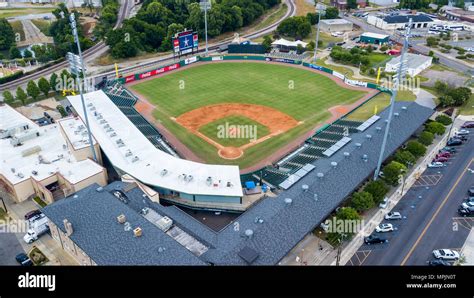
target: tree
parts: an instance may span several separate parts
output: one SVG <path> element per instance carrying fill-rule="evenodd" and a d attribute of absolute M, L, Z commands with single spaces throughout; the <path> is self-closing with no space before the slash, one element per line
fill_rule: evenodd
<path fill-rule="evenodd" d="M 11 48 L 11 47 L 15 45 L 15 34 L 12 27 L 8 21 L 4 18 L 0 18 L 0 50 L 7 50 Z"/>
<path fill-rule="evenodd" d="M 436 47 L 438 44 L 438 40 L 434 37 L 428 37 L 426 40 L 426 45 L 429 47 Z"/>
<path fill-rule="evenodd" d="M 455 102 L 451 95 L 444 95 L 440 97 L 439 98 L 440 104 L 444 107 L 448 107 L 453 106 Z"/>
<path fill-rule="evenodd" d="M 43 94 L 47 97 L 51 88 L 50 83 L 43 77 L 39 79 L 38 83 L 38 87 Z"/>
<path fill-rule="evenodd" d="M 374 202 L 373 197 L 370 193 L 365 191 L 361 191 L 354 194 L 353 194 L 351 202 L 351 206 L 359 212 L 361 212 L 369 209 L 375 206 Z"/>
<path fill-rule="evenodd" d="M 114 46 L 111 53 L 114 58 L 120 58 L 135 57 L 138 52 L 138 50 L 134 43 L 122 41 Z"/>
<path fill-rule="evenodd" d="M 454 100 L 454 104 L 458 106 L 462 105 L 469 100 L 472 94 L 472 91 L 467 87 L 458 87 L 451 91 L 449 94 L 453 99 Z"/>
<path fill-rule="evenodd" d="M 445 130 L 445 126 L 438 122 L 434 121 L 425 125 L 425 131 L 427 131 L 437 135 L 441 135 L 444 134 Z"/>
<path fill-rule="evenodd" d="M 59 90 L 57 84 L 58 77 L 56 73 L 53 73 L 50 77 L 49 83 L 52 90 L 58 92 Z"/>
<path fill-rule="evenodd" d="M 22 57 L 21 53 L 17 47 L 11 47 L 9 51 L 10 60 L 11 59 L 17 59 L 22 58 Z"/>
<path fill-rule="evenodd" d="M 334 19 L 339 18 L 339 11 L 337 7 L 334 7 L 330 6 L 332 7 L 327 7 L 324 15 L 324 19 Z"/>
<path fill-rule="evenodd" d="M 395 153 L 394 158 L 394 160 L 408 167 L 412 165 L 416 162 L 416 158 L 410 151 L 406 150 L 399 150 Z"/>
<path fill-rule="evenodd" d="M 270 35 L 266 35 L 263 40 L 262 45 L 265 49 L 265 50 L 267 53 L 270 52 L 272 45 L 271 47 L 272 41 L 272 39 Z"/>
<path fill-rule="evenodd" d="M 27 49 L 26 48 L 23 52 L 23 58 L 31 58 L 33 55 L 31 51 Z"/>
<path fill-rule="evenodd" d="M 418 141 L 422 144 L 426 146 L 428 146 L 432 144 L 434 139 L 434 134 L 430 132 L 426 131 L 423 131 L 418 138 Z"/>
<path fill-rule="evenodd" d="M 350 9 L 357 9 L 358 7 L 357 0 L 348 0 L 347 3 L 347 8 Z"/>
<path fill-rule="evenodd" d="M 6 90 L 3 92 L 3 96 L 5 103 L 11 104 L 15 99 L 14 98 L 14 97 L 10 91 Z"/>
<path fill-rule="evenodd" d="M 390 185 L 396 186 L 399 182 L 399 175 L 400 175 L 406 172 L 407 168 L 402 164 L 396 161 L 391 161 L 390 163 L 383 168 L 383 176 L 385 181 Z"/>
<path fill-rule="evenodd" d="M 27 94 L 33 98 L 33 100 L 36 100 L 40 93 L 40 90 L 34 81 L 29 81 L 26 88 Z"/>
<path fill-rule="evenodd" d="M 414 140 L 410 141 L 409 141 L 406 146 L 406 150 L 410 152 L 414 156 L 417 158 L 421 157 L 422 156 L 426 153 L 426 146 L 425 146 L 419 142 Z"/>
<path fill-rule="evenodd" d="M 370 193 L 372 196 L 374 203 L 377 204 L 381 203 L 388 192 L 389 191 L 389 187 L 387 186 L 383 180 L 380 179 L 375 181 L 371 181 L 364 187 L 364 191 Z"/>
<path fill-rule="evenodd" d="M 361 217 L 355 209 L 351 207 L 341 207 L 336 214 L 335 219 L 344 221 L 344 223 L 348 221 L 360 221 Z M 327 240 L 331 243 L 337 245 L 338 241 L 342 239 L 342 235 L 336 232 L 330 232 L 327 236 Z M 345 230 L 348 225 L 344 224 L 344 233 L 346 237 L 350 237 L 356 231 L 349 231 Z"/>
<path fill-rule="evenodd" d="M 441 114 L 439 115 L 435 118 L 436 121 L 441 123 L 446 126 L 452 124 L 452 120 L 451 117 L 450 117 L 446 115 Z"/>
<path fill-rule="evenodd" d="M 451 89 L 447 83 L 437 80 L 434 85 L 434 87 L 437 93 L 442 95 L 447 94 L 450 90 Z"/>
<path fill-rule="evenodd" d="M 21 86 L 17 87 L 16 94 L 16 99 L 21 101 L 23 105 L 26 103 L 27 95 L 21 87 L 19 87 Z"/>
<path fill-rule="evenodd" d="M 303 16 L 299 16 L 295 17 L 291 17 L 286 19 L 277 27 L 277 31 L 279 34 L 295 38 L 296 39 L 302 39 L 308 36 L 311 31 L 311 25 L 307 18 Z"/>

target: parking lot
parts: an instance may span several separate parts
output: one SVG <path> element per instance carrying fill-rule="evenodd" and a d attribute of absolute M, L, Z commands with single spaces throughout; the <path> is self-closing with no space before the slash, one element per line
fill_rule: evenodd
<path fill-rule="evenodd" d="M 393 223 L 394 231 L 383 233 L 373 233 L 388 240 L 388 243 L 376 244 L 363 244 L 346 265 L 352 266 L 365 265 L 425 265 L 429 261 L 434 259 L 432 251 L 436 249 L 452 249 L 459 252 L 470 230 L 474 224 L 474 217 L 461 217 L 456 213 L 459 206 L 467 196 L 467 188 L 474 186 L 474 171 L 468 171 L 474 168 L 474 132 L 471 131 L 467 140 L 460 146 L 456 146 L 457 150 L 441 168 L 427 168 L 424 173 L 420 176 L 413 186 L 392 210 L 401 213 L 403 219 L 397 220 L 385 220 L 381 223 Z"/>
<path fill-rule="evenodd" d="M 0 265 L 20 265 L 16 262 L 15 257 L 16 255 L 24 252 L 23 248 L 17 237 L 14 233 L 5 233 L 1 232 L 0 235 Z"/>

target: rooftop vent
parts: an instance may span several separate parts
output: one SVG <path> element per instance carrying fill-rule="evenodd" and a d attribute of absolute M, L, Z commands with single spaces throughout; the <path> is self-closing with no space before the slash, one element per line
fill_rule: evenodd
<path fill-rule="evenodd" d="M 117 220 L 120 224 L 124 224 L 126 221 L 126 216 L 124 214 L 120 214 L 117 218 Z"/>
<path fill-rule="evenodd" d="M 355 145 L 357 148 L 361 148 L 362 146 L 362 144 L 360 143 L 355 143 Z"/>
<path fill-rule="evenodd" d="M 366 137 L 369 141 L 370 140 L 372 139 L 372 135 L 368 134 L 367 133 Z"/>
<path fill-rule="evenodd" d="M 399 117 L 400 114 L 398 112 L 393 114 L 395 117 Z"/>
<path fill-rule="evenodd" d="M 103 187 L 99 187 L 95 190 L 98 192 L 102 192 L 103 191 Z"/>
<path fill-rule="evenodd" d="M 234 184 L 232 182 L 228 181 L 227 183 L 227 187 L 229 187 L 229 188 L 234 186 Z"/>
<path fill-rule="evenodd" d="M 246 237 L 250 239 L 250 237 L 251 239 L 254 233 L 252 229 L 246 229 L 244 233 Z"/>
<path fill-rule="evenodd" d="M 317 172 L 317 177 L 321 179 L 324 177 L 324 173 L 320 172 L 318 174 Z"/>
<path fill-rule="evenodd" d="M 331 166 L 335 168 L 337 167 L 338 163 L 334 161 L 332 163 L 331 161 Z"/>
<path fill-rule="evenodd" d="M 133 232 L 135 237 L 139 237 L 142 236 L 142 229 L 139 227 L 138 227 L 134 229 Z"/>
<path fill-rule="evenodd" d="M 66 234 L 68 237 L 72 235 L 73 234 L 73 230 L 72 223 L 71 223 L 66 219 L 64 219 L 63 221 L 65 232 L 66 230 Z"/>
<path fill-rule="evenodd" d="M 365 162 L 369 161 L 368 160 L 368 156 L 369 155 L 366 154 L 362 155 L 362 160 Z"/>
<path fill-rule="evenodd" d="M 379 126 L 377 126 L 376 129 L 377 132 L 379 132 L 383 129 Z"/>
<path fill-rule="evenodd" d="M 159 253 L 163 253 L 166 249 L 165 247 L 160 246 L 159 248 L 158 246 L 158 251 Z"/>
<path fill-rule="evenodd" d="M 286 205 L 291 205 L 292 203 L 292 199 L 290 198 L 285 198 L 284 201 Z"/>
<path fill-rule="evenodd" d="M 168 174 L 168 170 L 167 169 L 163 169 L 160 174 L 162 176 L 166 176 Z"/>
<path fill-rule="evenodd" d="M 305 192 L 308 191 L 309 187 L 307 184 L 303 184 L 302 186 L 302 190 Z"/>
<path fill-rule="evenodd" d="M 32 173 L 35 177 L 36 176 L 38 175 L 38 172 L 35 170 L 33 170 Z"/>
<path fill-rule="evenodd" d="M 256 217 L 254 222 L 256 223 L 260 223 L 260 224 L 264 223 L 264 220 L 261 218 L 257 216 L 258 217 Z"/>
<path fill-rule="evenodd" d="M 343 153 L 344 157 L 348 158 L 349 156 L 350 158 L 350 153 L 349 152 L 345 152 Z"/>
<path fill-rule="evenodd" d="M 402 108 L 401 108 L 403 111 L 407 111 L 407 107 L 406 106 L 402 106 Z"/>
<path fill-rule="evenodd" d="M 78 198 L 78 195 L 76 194 L 74 195 L 73 196 L 74 199 Z"/>
<path fill-rule="evenodd" d="M 213 180 L 212 177 L 209 176 L 208 178 L 207 176 L 206 183 L 208 186 L 212 185 Z"/>

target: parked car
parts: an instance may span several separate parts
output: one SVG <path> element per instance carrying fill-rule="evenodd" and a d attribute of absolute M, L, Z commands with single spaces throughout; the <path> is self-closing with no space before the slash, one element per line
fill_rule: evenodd
<path fill-rule="evenodd" d="M 387 207 L 388 203 L 388 197 L 385 197 L 381 203 L 379 205 L 380 208 L 385 209 Z"/>
<path fill-rule="evenodd" d="M 465 209 L 474 210 L 474 202 L 472 201 L 465 201 L 467 202 L 463 202 L 461 205 L 461 207 Z"/>
<path fill-rule="evenodd" d="M 456 149 L 451 147 L 445 146 L 447 147 L 442 148 L 440 151 L 444 152 L 448 152 L 452 154 L 456 152 Z"/>
<path fill-rule="evenodd" d="M 394 228 L 392 224 L 390 223 L 383 223 L 379 225 L 374 230 L 378 233 L 382 233 L 394 231 Z"/>
<path fill-rule="evenodd" d="M 465 129 L 462 129 L 460 130 L 455 134 L 460 135 L 469 135 L 470 133 L 471 132 Z"/>
<path fill-rule="evenodd" d="M 25 220 L 29 220 L 29 219 L 34 217 L 35 216 L 42 214 L 43 213 L 39 210 L 33 210 L 29 212 L 24 215 Z"/>
<path fill-rule="evenodd" d="M 461 127 L 462 128 L 474 128 L 474 121 L 468 121 L 464 123 Z"/>
<path fill-rule="evenodd" d="M 444 167 L 444 163 L 440 162 L 433 162 L 427 165 L 429 166 L 427 167 L 432 168 L 437 168 Z"/>
<path fill-rule="evenodd" d="M 402 219 L 402 217 L 400 213 L 401 212 L 390 212 L 386 214 L 384 218 L 387 220 L 395 220 Z"/>
<path fill-rule="evenodd" d="M 474 216 L 474 210 L 471 211 L 470 209 L 466 209 L 461 206 L 458 210 L 458 214 L 461 216 L 466 217 Z"/>
<path fill-rule="evenodd" d="M 443 162 L 448 162 L 448 158 L 444 157 L 435 157 L 437 158 L 433 159 L 433 162 L 440 162 L 445 163 Z"/>
<path fill-rule="evenodd" d="M 438 259 L 434 260 L 428 261 L 428 265 L 431 266 L 451 266 L 451 263 L 448 262 L 444 260 L 440 259 Z"/>
<path fill-rule="evenodd" d="M 440 249 L 436 250 L 433 250 L 433 254 L 436 259 L 451 260 L 455 260 L 459 259 L 460 256 L 458 252 L 450 249 Z"/>
<path fill-rule="evenodd" d="M 388 241 L 388 239 L 380 237 L 376 235 L 371 235 L 365 238 L 364 237 L 364 242 L 369 245 L 374 244 L 383 243 L 387 243 Z"/>
<path fill-rule="evenodd" d="M 28 221 L 30 224 L 36 221 L 45 217 L 46 216 L 42 213 L 41 213 L 39 214 L 38 214 L 28 219 Z"/>
<path fill-rule="evenodd" d="M 449 146 L 458 146 L 462 145 L 462 141 L 460 139 L 452 138 L 447 142 L 448 147 Z"/>
<path fill-rule="evenodd" d="M 447 152 L 441 152 L 443 153 L 439 153 L 438 152 L 437 157 L 444 157 L 449 158 L 451 157 L 451 153 Z"/>
<path fill-rule="evenodd" d="M 468 193 L 469 197 L 474 197 L 474 186 L 472 187 L 468 190 Z"/>
<path fill-rule="evenodd" d="M 29 257 L 24 253 L 19 253 L 21 254 L 16 255 L 15 260 L 22 266 L 32 266 L 33 264 Z"/>

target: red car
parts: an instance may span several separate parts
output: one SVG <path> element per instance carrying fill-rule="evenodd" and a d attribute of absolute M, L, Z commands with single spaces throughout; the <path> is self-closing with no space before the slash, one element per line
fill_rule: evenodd
<path fill-rule="evenodd" d="M 444 157 L 440 156 L 442 157 L 438 157 L 433 160 L 433 162 L 447 162 L 448 160 L 448 158 Z"/>
<path fill-rule="evenodd" d="M 436 158 L 442 157 L 449 158 L 451 157 L 451 154 L 448 152 L 442 152 L 438 154 L 437 153 Z"/>
<path fill-rule="evenodd" d="M 474 121 L 467 121 L 469 122 L 465 122 L 461 127 L 462 128 L 474 128 Z"/>

